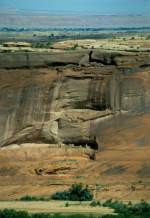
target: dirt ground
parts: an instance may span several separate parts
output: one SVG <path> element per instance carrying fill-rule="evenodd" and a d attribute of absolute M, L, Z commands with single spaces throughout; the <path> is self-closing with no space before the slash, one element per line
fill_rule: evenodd
<path fill-rule="evenodd" d="M 70 48 L 77 49 L 96 49 L 100 48 L 101 49 L 121 51 L 150 51 L 150 37 L 148 36 L 143 37 L 138 34 L 136 34 L 132 36 L 116 37 L 109 39 L 101 39 L 93 40 L 95 39 L 79 40 L 70 40 L 58 42 L 53 44 L 52 47 L 52 48 L 57 49 L 72 49 Z"/>
<path fill-rule="evenodd" d="M 38 196 L 51 196 L 53 193 L 67 189 L 74 183 L 80 183 L 87 184 L 93 193 L 95 198 L 100 200 L 109 199 L 111 198 L 117 200 L 142 200 L 140 199 L 150 200 L 150 190 L 149 167 L 149 158 L 150 154 L 148 148 L 131 149 L 127 150 L 123 149 L 111 150 L 105 150 L 97 152 L 96 156 L 96 160 L 90 160 L 84 149 L 68 148 L 36 148 L 32 147 L 19 148 L 13 148 L 0 151 L 0 200 L 15 200 L 25 195 Z"/>

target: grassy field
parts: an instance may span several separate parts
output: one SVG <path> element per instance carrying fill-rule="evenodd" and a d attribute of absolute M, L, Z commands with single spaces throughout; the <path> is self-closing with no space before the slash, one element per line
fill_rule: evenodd
<path fill-rule="evenodd" d="M 67 202 L 63 201 L 63 202 L 58 201 L 58 202 L 54 201 L 46 202 L 19 202 L 1 202 L 1 207 L 5 207 L 4 208 L 0 208 L 0 218 L 115 218 L 149 218 L 150 216 L 150 205 L 149 203 L 142 200 L 138 203 L 134 204 L 130 202 L 127 204 L 124 203 L 119 201 L 114 201 L 110 199 L 111 200 L 108 200 L 103 203 L 95 200 L 91 202 L 82 203 L 80 202 Z M 9 209 L 3 209 L 6 208 L 6 207 Z"/>
<path fill-rule="evenodd" d="M 10 209 L 14 209 L 18 211 L 27 211 L 31 213 L 52 213 L 71 214 L 78 214 L 76 213 L 83 214 L 93 214 L 98 215 L 113 214 L 113 209 L 112 209 L 105 207 L 91 207 L 89 206 L 89 202 L 81 202 L 83 203 L 77 202 L 68 202 L 69 206 L 66 207 L 66 202 L 64 201 L 52 201 L 44 202 L 40 201 L 36 202 L 29 202 L 11 201 L 4 201 L 0 202 L 0 210 L 2 210 L 6 208 Z"/>

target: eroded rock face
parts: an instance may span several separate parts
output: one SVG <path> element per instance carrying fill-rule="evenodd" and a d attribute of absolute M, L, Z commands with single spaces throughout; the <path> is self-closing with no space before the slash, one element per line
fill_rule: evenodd
<path fill-rule="evenodd" d="M 21 69 L 0 69 L 0 76 L 0 147 L 14 143 L 38 142 L 59 143 L 82 145 L 88 144 L 97 149 L 97 144 L 93 128 L 95 124 L 95 120 L 106 120 L 116 116 L 120 113 L 127 113 L 131 114 L 146 113 L 150 112 L 150 68 L 143 66 L 148 65 L 149 55 L 147 58 L 143 55 L 131 54 L 132 59 L 126 57 L 117 53 L 113 54 L 101 53 L 92 53 L 88 64 L 95 62 L 99 63 L 94 66 L 85 66 L 88 61 L 88 57 L 84 58 L 85 53 L 75 54 L 75 59 L 67 53 L 63 63 L 67 64 L 71 63 L 85 65 L 81 66 L 55 67 L 35 69 L 23 69 L 26 65 L 19 62 Z M 12 65 L 5 60 L 0 68 L 15 68 L 16 58 Z M 54 63 L 60 63 L 61 58 L 61 54 L 55 56 L 48 56 Z M 39 59 L 39 63 L 46 63 L 44 59 Z M 70 57 L 66 63 L 67 57 Z M 34 63 L 38 64 L 36 59 Z M 142 65 L 142 69 L 138 67 Z M 132 62 L 133 57 L 134 61 Z"/>
<path fill-rule="evenodd" d="M 134 68 L 146 66 L 150 64 L 150 56 L 149 52 L 145 53 L 146 52 L 139 53 L 141 52 L 126 52 L 106 51 L 104 51 L 96 50 L 92 52 L 90 58 L 91 61 L 95 61 L 101 63 L 105 65 L 115 65 L 122 68 Z"/>
<path fill-rule="evenodd" d="M 19 52 L 13 53 L 0 53 L 0 68 L 5 68 L 10 69 L 14 68 L 14 69 L 18 68 L 41 67 L 55 66 L 60 65 L 66 65 L 71 64 L 78 65 L 80 61 L 88 52 L 86 51 L 80 51 L 76 52 L 70 51 L 68 52 Z"/>
<path fill-rule="evenodd" d="M 27 68 L 34 68 L 54 66 L 65 66 L 70 64 L 74 65 L 89 66 L 90 64 L 95 62 L 100 64 L 107 65 L 114 65 L 119 67 L 120 68 L 133 68 L 149 66 L 150 64 L 150 56 L 149 52 L 132 52 L 120 51 L 102 50 L 96 49 L 92 50 L 84 49 L 86 50 L 67 51 L 63 51 L 43 52 L 16 52 L 0 53 L 0 69 L 4 69 L 4 68 L 8 69 Z"/>

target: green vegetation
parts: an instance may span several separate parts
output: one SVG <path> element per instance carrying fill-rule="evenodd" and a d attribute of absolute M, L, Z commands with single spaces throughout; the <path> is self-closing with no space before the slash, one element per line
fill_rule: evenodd
<path fill-rule="evenodd" d="M 50 42 L 45 43 L 47 42 L 43 43 L 39 43 L 41 42 L 34 43 L 32 44 L 32 48 L 47 48 L 45 49 L 51 48 L 52 42 L 48 41 Z"/>
<path fill-rule="evenodd" d="M 136 37 L 131 37 L 131 40 L 134 40 L 135 38 Z"/>
<path fill-rule="evenodd" d="M 95 200 L 91 202 L 90 205 L 92 207 L 94 207 L 101 206 L 101 202 L 99 201 L 97 201 Z"/>
<path fill-rule="evenodd" d="M 73 184 L 69 190 L 66 190 L 62 192 L 58 192 L 52 195 L 52 197 L 36 196 L 31 196 L 27 195 L 23 196 L 18 200 L 23 201 L 48 201 L 52 199 L 55 200 L 60 200 L 77 201 L 91 201 L 93 199 L 93 195 L 89 189 L 88 190 L 88 186 L 84 187 L 83 188 L 82 184 Z"/>
<path fill-rule="evenodd" d="M 115 210 L 116 213 L 120 213 L 127 214 L 128 213 L 128 209 L 129 209 L 127 205 L 122 203 L 123 202 L 116 201 L 112 201 L 112 199 L 111 199 L 109 200 L 108 200 L 102 204 L 102 206 L 107 207 L 109 207 Z"/>
<path fill-rule="evenodd" d="M 150 35 L 146 37 L 146 40 L 149 40 L 150 39 Z"/>
<path fill-rule="evenodd" d="M 87 186 L 85 187 L 82 186 L 82 184 L 73 184 L 69 190 L 66 190 L 62 192 L 58 192 L 52 195 L 52 199 L 55 200 L 62 200 L 79 201 L 91 201 L 93 199 L 93 195 L 90 190 L 89 190 Z"/>
<path fill-rule="evenodd" d="M 26 195 L 20 198 L 21 201 L 47 201 L 52 199 L 49 197 L 44 197 L 40 196 L 42 197 L 36 196 L 32 196 Z"/>
<path fill-rule="evenodd" d="M 69 207 L 70 206 L 68 202 L 66 202 L 65 205 L 65 207 Z"/>
<path fill-rule="evenodd" d="M 149 218 L 150 216 L 150 204 L 142 200 L 140 203 L 133 205 L 130 201 L 128 205 L 118 201 L 113 201 L 110 199 L 103 203 L 102 206 L 106 207 L 110 207 L 110 208 L 114 209 L 115 213 L 119 214 L 118 215 L 114 217 L 119 218 Z M 115 216 L 109 215 L 107 216 L 102 217 L 104 218 L 112 218 Z"/>
<path fill-rule="evenodd" d="M 83 215 L 77 214 L 73 215 L 69 215 L 53 214 L 42 213 L 34 214 L 29 214 L 28 212 L 22 211 L 18 211 L 18 212 L 14 210 L 10 209 L 6 209 L 2 211 L 0 211 L 0 218 L 93 218 L 95 217 L 91 215 L 87 216 L 89 215 Z"/>
<path fill-rule="evenodd" d="M 141 201 L 140 203 L 133 205 L 132 204 L 130 201 L 129 204 L 123 204 L 122 202 L 116 201 L 108 200 L 102 204 L 98 201 L 94 201 L 89 205 L 94 206 L 101 206 L 113 208 L 116 214 L 114 215 L 106 215 L 102 216 L 98 215 L 86 215 L 76 214 L 72 215 L 52 214 L 43 213 L 33 214 L 29 214 L 28 212 L 22 211 L 17 211 L 10 209 L 6 209 L 2 211 L 0 211 L 0 218 L 149 218 L 150 216 L 150 204 L 144 201 Z M 69 205 L 68 201 L 66 204 L 66 207 L 70 206 Z"/>

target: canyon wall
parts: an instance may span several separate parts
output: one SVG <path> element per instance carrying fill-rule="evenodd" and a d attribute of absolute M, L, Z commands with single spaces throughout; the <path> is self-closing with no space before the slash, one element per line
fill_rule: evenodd
<path fill-rule="evenodd" d="M 26 53 L 0 53 L 0 60 L 0 146 L 4 146 L 16 143 L 18 144 L 31 142 L 38 143 L 44 143 L 85 145 L 87 144 L 96 149 L 102 143 L 97 141 L 97 134 L 96 125 L 103 133 L 103 127 L 109 126 L 108 120 L 122 120 L 121 116 L 132 115 L 138 116 L 142 114 L 148 114 L 150 110 L 150 57 L 149 53 L 117 52 L 94 50 L 95 51 L 82 50 L 84 51 L 71 51 L 56 53 Z"/>

